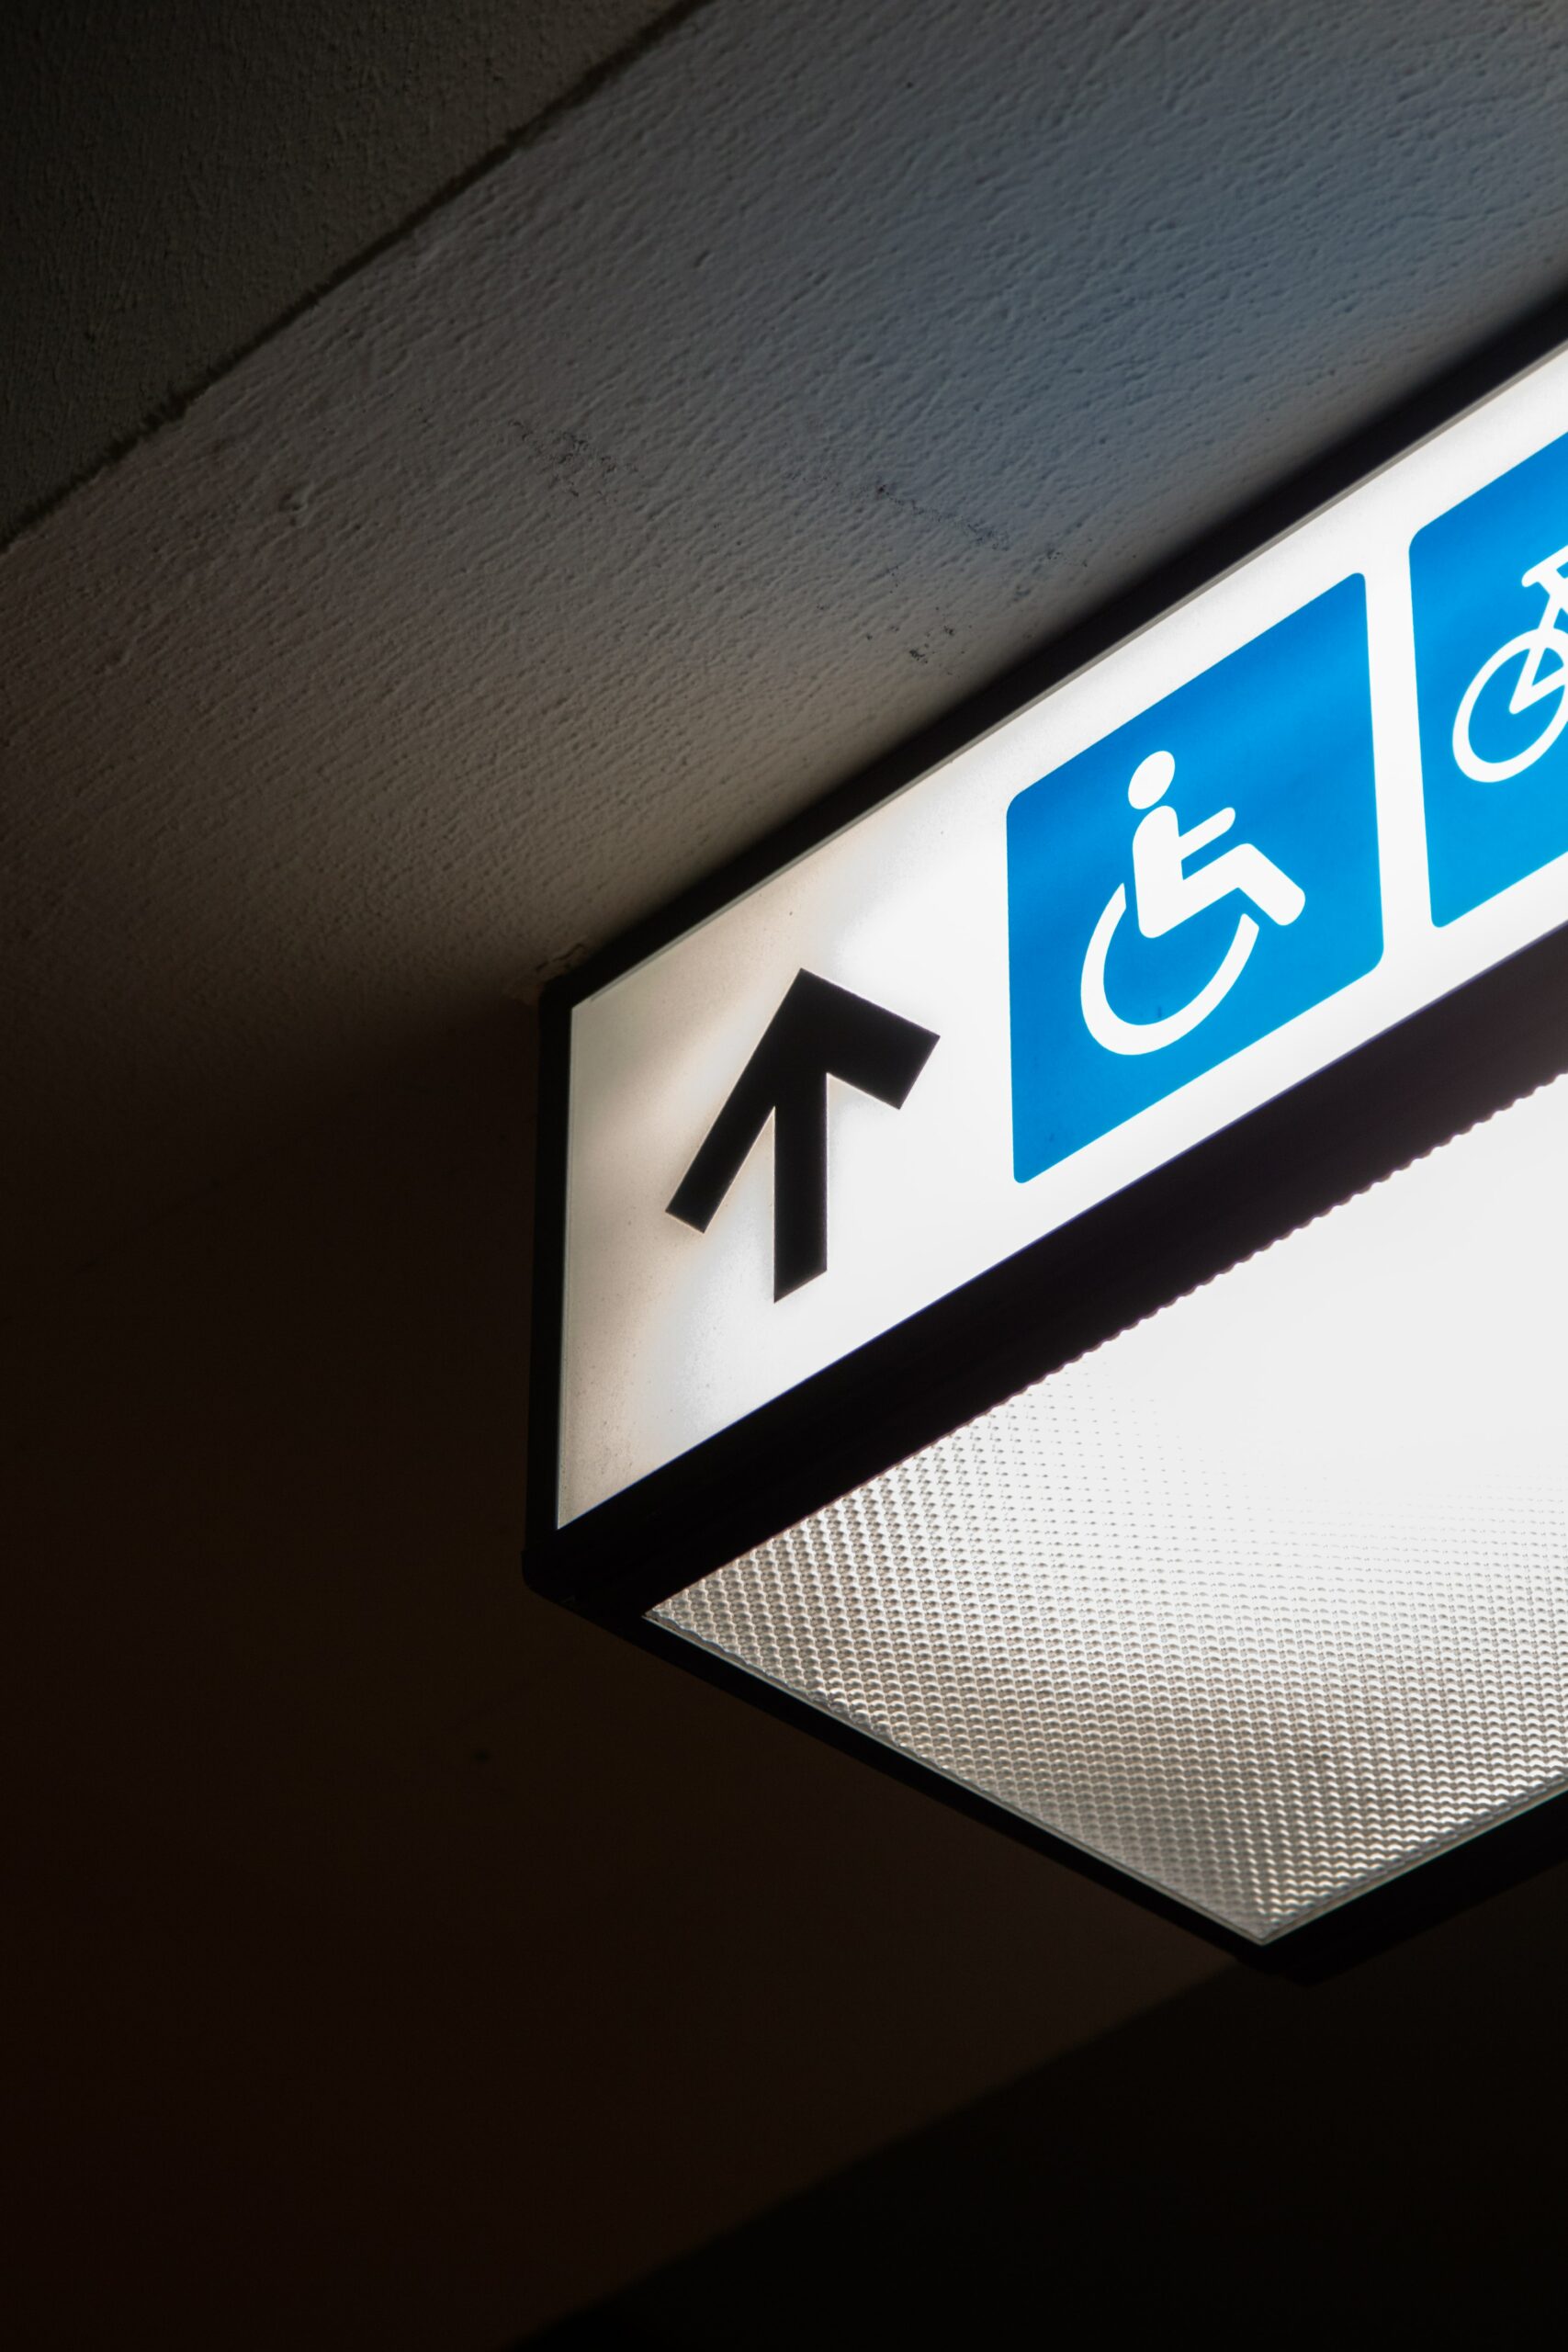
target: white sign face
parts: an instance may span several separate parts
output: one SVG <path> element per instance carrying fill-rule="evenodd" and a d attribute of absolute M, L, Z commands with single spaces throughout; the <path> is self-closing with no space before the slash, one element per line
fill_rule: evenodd
<path fill-rule="evenodd" d="M 1559 353 L 572 1011 L 558 1521 L 573 1519 L 1568 919 L 1568 353 Z"/>

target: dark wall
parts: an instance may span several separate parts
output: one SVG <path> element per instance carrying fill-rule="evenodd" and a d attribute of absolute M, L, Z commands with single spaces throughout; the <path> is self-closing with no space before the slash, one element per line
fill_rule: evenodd
<path fill-rule="evenodd" d="M 1568 2057 L 1562 1955 L 1568 1941 L 1568 1867 L 1559 1866 L 1357 1969 L 1307 1988 L 1239 1970 L 1198 1988 L 779 2210 L 545 2341 L 568 2346 L 818 2347 L 1068 2340 L 1158 2342 L 1179 2330 L 1205 2341 L 1364 2342 L 1376 2334 L 1498 2342 L 1561 2323 L 1565 2188 L 1562 2108 Z"/>

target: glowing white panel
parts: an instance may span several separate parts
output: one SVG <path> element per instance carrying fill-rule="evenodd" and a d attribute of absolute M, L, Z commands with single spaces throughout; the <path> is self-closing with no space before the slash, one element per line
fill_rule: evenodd
<path fill-rule="evenodd" d="M 1568 1774 L 1568 1081 L 1561 1080 L 668 1601 L 655 1619 L 1251 1938 L 1265 1940 L 1564 1786 Z"/>
<path fill-rule="evenodd" d="M 572 1012 L 558 1518 L 576 1517 L 1567 918 L 1568 910 L 1568 356 L 1559 354 L 584 1003 Z M 900 1109 L 834 1078 L 828 1091 L 829 1248 L 825 1272 L 774 1298 L 773 1175 L 767 1135 L 760 1136 L 704 1232 L 668 1209 L 739 1075 L 802 969 L 885 1008 L 939 1040 Z"/>

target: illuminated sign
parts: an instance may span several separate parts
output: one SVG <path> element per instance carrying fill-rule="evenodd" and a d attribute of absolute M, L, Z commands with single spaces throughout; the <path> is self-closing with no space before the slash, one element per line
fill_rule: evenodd
<path fill-rule="evenodd" d="M 558 1511 L 570 1521 L 1568 916 L 1568 359 L 1554 359 L 1420 446 L 773 876 L 572 1007 Z M 845 1076 L 826 1082 L 827 1257 L 818 1279 L 774 1295 L 774 1157 L 759 1123 L 750 1155 L 702 1223 L 670 1213 L 705 1136 L 804 973 L 941 1040 L 896 1115 Z"/>
<path fill-rule="evenodd" d="M 636 1607 L 1003 1804 L 1007 1796 L 931 1744 L 879 1728 L 871 1704 L 827 1699 L 778 1623 L 725 1643 L 682 1618 L 682 1589 L 739 1566 L 852 1487 L 887 1499 L 886 1477 L 1036 1379 L 1562 1067 L 1535 1035 L 1557 981 L 1497 972 L 1568 921 L 1568 354 L 1555 353 L 1222 562 L 1162 608 L 1070 651 L 1046 686 L 903 770 L 570 978 L 548 1003 L 540 1380 L 529 1546 L 538 1580 L 591 1608 Z M 1156 1871 L 1141 1873 L 1251 1937 L 1293 1924 L 1300 1904 L 1258 1927 Z M 1072 1838 L 1045 1804 L 1010 1808 Z"/>

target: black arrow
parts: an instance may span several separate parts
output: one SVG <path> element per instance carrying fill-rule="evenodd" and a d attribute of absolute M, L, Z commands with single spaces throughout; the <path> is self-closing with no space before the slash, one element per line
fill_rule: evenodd
<path fill-rule="evenodd" d="M 827 1270 L 827 1080 L 834 1076 L 892 1107 L 901 1107 L 938 1040 L 937 1034 L 803 969 L 798 972 L 669 1204 L 669 1214 L 705 1232 L 771 1115 L 774 1122 L 774 1298 L 781 1299 Z"/>

